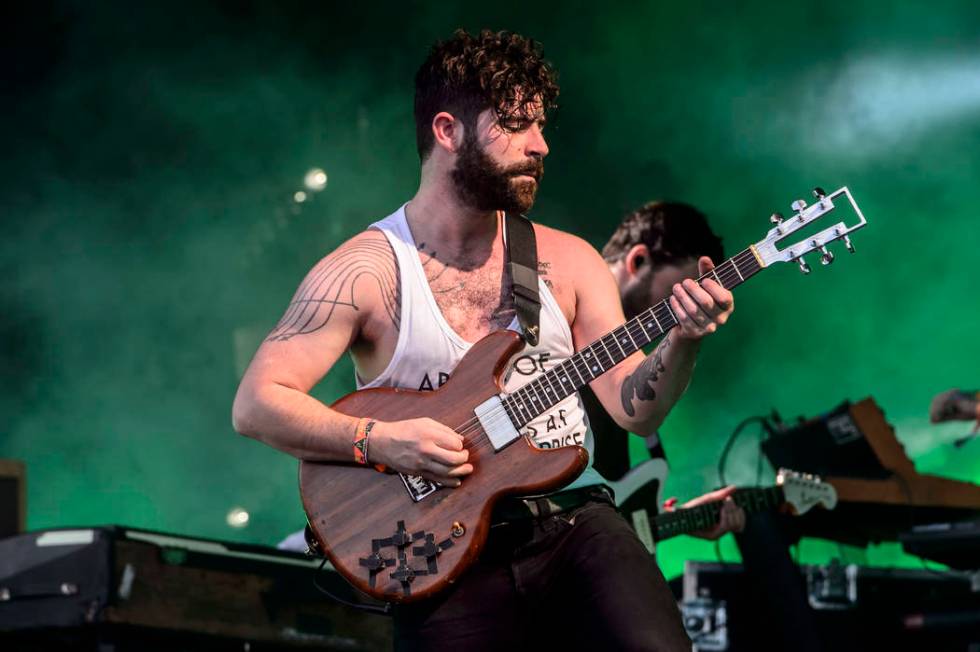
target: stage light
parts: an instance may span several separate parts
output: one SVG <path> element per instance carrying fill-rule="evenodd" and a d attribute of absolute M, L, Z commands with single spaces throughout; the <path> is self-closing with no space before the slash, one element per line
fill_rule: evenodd
<path fill-rule="evenodd" d="M 889 153 L 897 146 L 932 129 L 975 118 L 980 107 L 980 78 L 977 74 L 978 61 L 975 55 L 909 56 L 879 54 L 855 60 L 844 66 L 821 88 L 814 82 L 804 96 L 807 104 L 800 113 L 811 128 L 807 131 L 818 147 L 836 152 L 848 147 L 853 155 Z"/>
<path fill-rule="evenodd" d="M 296 203 L 301 203 L 305 202 L 307 198 L 307 194 L 303 191 L 298 191 L 294 194 L 293 198 Z"/>
<path fill-rule="evenodd" d="M 306 174 L 304 178 L 304 184 L 306 188 L 314 192 L 318 192 L 322 190 L 326 187 L 328 181 L 328 177 L 325 171 L 319 168 L 311 168 Z"/>
<path fill-rule="evenodd" d="M 240 507 L 233 507 L 228 513 L 226 517 L 226 523 L 233 528 L 243 528 L 248 525 L 250 518 L 249 513 L 244 509 Z"/>

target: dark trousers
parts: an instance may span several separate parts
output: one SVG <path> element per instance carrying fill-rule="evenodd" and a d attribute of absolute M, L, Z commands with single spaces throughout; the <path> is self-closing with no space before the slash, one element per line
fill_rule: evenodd
<path fill-rule="evenodd" d="M 492 527 L 485 552 L 449 591 L 423 603 L 400 606 L 395 611 L 395 649 L 401 651 L 438 650 L 475 652 L 481 650 L 512 652 L 527 649 L 600 650 L 691 651 L 691 644 L 682 625 L 680 613 L 660 570 L 626 521 L 607 502 L 591 501 L 571 511 L 541 519 L 513 521 Z"/>

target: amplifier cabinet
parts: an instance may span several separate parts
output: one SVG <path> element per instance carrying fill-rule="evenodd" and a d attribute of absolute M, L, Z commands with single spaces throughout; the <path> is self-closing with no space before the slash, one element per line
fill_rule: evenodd
<path fill-rule="evenodd" d="M 314 587 L 313 576 L 320 561 L 259 546 L 248 546 L 121 528 L 37 531 L 0 541 L 0 632 L 19 633 L 19 641 L 30 631 L 42 638 L 58 628 L 76 628 L 81 640 L 87 630 L 98 629 L 105 637 L 144 642 L 132 648 L 147 651 L 146 642 L 163 634 L 180 649 L 223 649 L 222 640 L 236 649 L 390 650 L 392 622 L 386 616 L 360 611 L 334 602 Z M 318 580 L 333 592 L 350 597 L 348 586 L 332 570 L 323 570 Z M 189 641 L 204 641 L 199 647 Z"/>
<path fill-rule="evenodd" d="M 807 647 L 836 652 L 949 650 L 972 650 L 971 645 L 980 646 L 980 594 L 969 573 L 939 570 L 879 568 L 836 564 L 799 566 L 817 633 L 817 641 L 797 641 L 793 644 L 777 638 L 773 610 L 786 596 L 762 595 L 760 587 L 767 584 L 746 573 L 740 564 L 688 561 L 683 578 L 682 612 L 689 617 L 688 629 L 697 650 L 723 650 L 729 652 L 783 650 Z M 724 610 L 723 617 L 705 618 L 705 605 Z"/>

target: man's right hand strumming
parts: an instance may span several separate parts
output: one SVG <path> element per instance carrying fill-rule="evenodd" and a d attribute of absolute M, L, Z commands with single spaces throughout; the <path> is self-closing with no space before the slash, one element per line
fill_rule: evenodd
<path fill-rule="evenodd" d="M 383 464 L 390 469 L 413 475 L 419 475 L 448 487 L 458 487 L 461 483 L 461 478 L 473 472 L 473 465 L 468 463 L 469 453 L 463 446 L 463 437 L 448 427 L 430 418 L 418 418 L 408 420 L 389 422 L 376 421 L 370 439 L 370 463 Z"/>

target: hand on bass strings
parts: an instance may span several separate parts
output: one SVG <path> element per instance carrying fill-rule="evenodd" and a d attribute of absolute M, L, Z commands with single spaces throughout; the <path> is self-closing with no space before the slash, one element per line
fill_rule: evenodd
<path fill-rule="evenodd" d="M 693 532 L 690 535 L 700 538 L 710 540 L 716 540 L 728 532 L 740 532 L 744 530 L 746 518 L 744 510 L 735 503 L 732 496 L 736 488 L 733 484 L 728 486 L 708 493 L 693 499 L 679 506 L 683 509 L 696 507 L 707 503 L 722 502 L 718 523 L 713 527 Z M 675 511 L 677 498 L 672 498 L 665 501 L 664 506 L 665 511 Z"/>
<path fill-rule="evenodd" d="M 463 437 L 450 428 L 430 418 L 417 418 L 401 421 L 385 422 L 377 421 L 370 436 L 369 457 L 370 464 L 383 464 L 390 469 L 412 475 L 419 475 L 448 487 L 460 487 L 462 477 L 473 472 L 473 465 L 467 462 L 470 453 L 464 448 Z"/>

